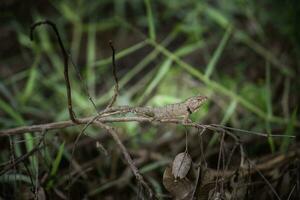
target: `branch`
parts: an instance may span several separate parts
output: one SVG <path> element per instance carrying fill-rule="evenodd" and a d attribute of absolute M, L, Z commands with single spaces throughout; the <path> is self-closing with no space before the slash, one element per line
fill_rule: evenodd
<path fill-rule="evenodd" d="M 113 76 L 115 81 L 114 94 L 110 102 L 107 107 L 108 108 L 112 107 L 116 100 L 119 92 L 119 87 L 118 78 L 116 72 L 115 55 L 115 49 L 113 45 L 112 41 L 109 41 L 109 44 L 111 48 L 112 52 L 112 63 L 113 69 L 112 67 Z"/>
<path fill-rule="evenodd" d="M 54 130 L 59 129 L 66 128 L 79 125 L 86 125 L 86 124 L 91 122 L 92 120 L 92 124 L 96 122 L 95 121 L 94 118 L 99 116 L 91 116 L 93 117 L 79 118 L 78 119 L 79 123 L 75 123 L 71 120 L 65 121 L 48 123 L 44 124 L 27 126 L 23 126 L 15 128 L 3 130 L 0 131 L 0 137 L 12 135 L 18 135 L 23 134 L 29 132 L 40 132 L 44 130 Z M 111 122 L 153 122 L 153 118 L 143 117 L 104 117 L 102 118 L 98 118 L 97 121 L 100 122 L 104 123 Z M 182 120 L 172 119 L 165 119 L 167 120 L 162 120 L 159 122 L 166 123 L 173 123 L 178 124 L 182 123 Z"/>
<path fill-rule="evenodd" d="M 48 20 L 44 20 L 44 21 L 37 22 L 32 25 L 30 31 L 30 37 L 32 41 L 33 39 L 33 33 L 36 27 L 40 26 L 41 25 L 48 25 L 52 27 L 58 40 L 58 42 L 62 52 L 64 63 L 64 76 L 66 84 L 67 95 L 68 103 L 68 109 L 70 118 L 74 123 L 78 124 L 81 122 L 77 119 L 76 119 L 74 111 L 73 113 L 72 101 L 71 86 L 70 84 L 68 72 L 68 56 L 67 52 L 64 47 L 63 43 L 60 36 L 55 24 L 52 22 Z"/>
<path fill-rule="evenodd" d="M 151 117 L 143 117 L 139 116 L 129 117 L 110 117 L 110 115 L 121 113 L 124 109 L 123 108 L 119 109 L 113 107 L 108 110 L 114 110 L 114 113 L 107 113 L 107 111 L 100 112 L 100 115 L 93 116 L 82 118 L 77 119 L 79 123 L 76 123 L 70 120 L 66 121 L 48 123 L 44 124 L 27 126 L 23 126 L 15 128 L 3 130 L 0 130 L 0 137 L 12 135 L 18 135 L 23 134 L 29 132 L 39 132 L 59 129 L 66 128 L 74 126 L 81 125 L 93 124 L 97 122 L 107 123 L 118 122 L 147 122 L 151 123 L 155 122 L 160 123 L 166 123 L 177 124 L 196 128 L 212 130 L 215 131 L 220 132 L 224 131 L 235 140 L 238 141 L 238 137 L 233 134 L 226 129 L 233 131 L 244 133 L 257 135 L 263 137 L 286 137 L 293 138 L 296 136 L 280 135 L 272 135 L 270 136 L 266 134 L 262 133 L 246 131 L 241 129 L 237 129 L 228 127 L 219 126 L 215 125 L 217 124 L 205 125 L 193 122 L 189 122 L 185 123 L 180 119 L 169 119 L 155 120 Z"/>
<path fill-rule="evenodd" d="M 107 125 L 102 123 L 103 122 L 96 121 L 95 124 L 104 129 L 110 134 L 117 144 L 122 152 L 123 155 L 131 170 L 135 176 L 138 181 L 145 187 L 148 192 L 150 199 L 154 199 L 155 198 L 155 194 L 151 187 L 149 185 L 144 179 L 142 175 L 140 173 L 137 168 L 134 164 L 132 159 L 129 154 L 126 148 L 119 138 L 119 137 L 116 131 L 111 127 Z"/>

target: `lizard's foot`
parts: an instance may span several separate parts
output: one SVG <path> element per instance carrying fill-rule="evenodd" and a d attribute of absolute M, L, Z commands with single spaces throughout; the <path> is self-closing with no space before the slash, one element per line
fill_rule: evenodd
<path fill-rule="evenodd" d="M 158 120 L 154 117 L 149 117 L 151 123 L 152 122 L 156 121 Z"/>
<path fill-rule="evenodd" d="M 191 119 L 187 118 L 188 119 L 183 119 L 183 124 L 185 125 L 193 122 Z"/>

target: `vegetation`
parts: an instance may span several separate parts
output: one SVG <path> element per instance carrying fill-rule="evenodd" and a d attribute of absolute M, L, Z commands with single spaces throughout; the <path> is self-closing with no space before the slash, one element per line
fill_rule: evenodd
<path fill-rule="evenodd" d="M 213 1 L 159 1 L 151 0 L 111 1 L 55 0 L 48 2 L 21 3 L 13 0 L 0 2 L 3 18 L 0 36 L 1 45 L 0 90 L 0 199 L 150 199 L 149 192 L 132 168 L 124 150 L 116 142 L 114 132 L 119 137 L 145 181 L 155 193 L 155 199 L 191 199 L 218 199 L 298 199 L 300 192 L 299 132 L 300 120 L 298 109 L 300 98 L 299 69 L 299 51 L 300 33 L 297 23 L 300 7 L 299 1 L 255 1 L 251 0 Z M 70 120 L 64 76 L 64 62 L 56 35 L 51 28 L 42 25 L 34 30 L 34 41 L 30 41 L 30 28 L 33 23 L 46 19 L 55 23 L 64 45 L 69 54 L 69 71 L 74 112 L 79 119 L 96 115 L 98 111 L 104 110 L 116 93 L 116 77 L 119 86 L 118 95 L 114 106 L 128 105 L 133 106 L 162 106 L 183 101 L 189 97 L 200 95 L 207 96 L 209 100 L 189 118 L 198 125 L 188 125 L 179 121 L 168 123 L 142 116 L 134 122 L 116 122 L 87 126 L 87 121 L 76 126 L 51 130 L 28 131 L 21 134 L 4 134 L 6 129 Z M 116 76 L 113 74 L 112 49 L 115 48 Z M 134 117 L 135 113 L 119 114 L 113 117 Z M 111 49 L 109 41 L 114 41 Z"/>

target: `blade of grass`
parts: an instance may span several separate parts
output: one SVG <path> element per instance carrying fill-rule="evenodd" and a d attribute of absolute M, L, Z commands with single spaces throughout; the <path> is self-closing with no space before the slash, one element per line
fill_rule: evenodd
<path fill-rule="evenodd" d="M 269 137 L 268 136 L 268 141 L 271 152 L 274 153 L 276 149 L 275 148 L 274 140 L 272 138 L 272 131 L 270 122 L 266 120 L 265 123 L 265 125 L 266 131 Z"/>
<path fill-rule="evenodd" d="M 272 106 L 272 102 L 271 85 L 271 78 L 270 65 L 268 61 L 266 64 L 266 81 L 265 92 L 266 100 L 267 114 L 268 118 L 271 118 L 273 115 Z M 276 152 L 275 151 L 275 146 L 274 141 L 271 134 L 271 126 L 268 120 L 266 121 L 266 125 L 267 133 L 268 133 L 270 137 L 268 137 L 268 142 L 272 153 Z"/>
<path fill-rule="evenodd" d="M 86 56 L 87 57 L 86 70 L 86 80 L 88 87 L 90 91 L 90 95 L 94 96 L 95 94 L 96 75 L 95 72 L 93 64 L 95 62 L 96 54 L 95 56 L 96 48 L 96 31 L 94 27 L 90 27 L 89 31 L 88 32 L 87 53 Z"/>
<path fill-rule="evenodd" d="M 149 34 L 149 38 L 153 40 L 156 40 L 155 25 L 153 24 L 155 24 L 154 20 L 151 6 L 151 2 L 150 1 L 152 0 L 144 0 L 144 1 L 146 8 L 147 16 L 148 28 Z"/>
<path fill-rule="evenodd" d="M 146 40 L 144 40 L 140 42 L 131 46 L 131 47 L 125 49 L 118 52 L 115 57 L 116 61 L 131 54 L 132 53 L 139 50 L 147 45 L 147 44 Z M 99 67 L 105 65 L 107 65 L 111 63 L 111 57 L 107 57 L 109 58 L 102 59 L 98 61 L 95 61 L 94 64 L 95 67 Z"/>
<path fill-rule="evenodd" d="M 76 10 L 71 6 L 71 2 L 66 1 L 62 1 L 58 3 L 53 3 L 52 5 L 56 7 L 60 12 L 63 17 L 68 21 L 75 22 L 75 23 L 80 21 L 80 16 Z M 74 5 L 73 2 L 72 5 Z"/>
<path fill-rule="evenodd" d="M 144 75 L 142 79 L 139 79 L 137 83 L 130 87 L 126 92 L 127 93 L 126 95 L 129 99 L 133 97 L 134 95 L 141 94 L 143 93 L 145 89 L 145 85 L 147 85 L 153 79 L 155 72 L 153 69 L 152 71 L 150 71 L 146 74 Z M 136 102 L 134 105 L 139 106 Z"/>
<path fill-rule="evenodd" d="M 81 24 L 82 26 L 82 31 L 86 32 L 87 31 L 90 29 L 90 26 L 94 26 L 94 27 L 97 32 L 100 31 L 105 31 L 110 30 L 116 28 L 120 27 L 119 26 L 119 25 L 116 19 L 112 18 L 109 18 L 104 21 L 98 22 L 91 22 L 87 24 Z"/>
<path fill-rule="evenodd" d="M 28 37 L 28 33 L 27 29 L 25 32 L 23 27 L 19 22 L 15 20 L 13 21 L 12 22 L 12 26 L 15 31 L 16 35 L 17 33 L 18 42 L 25 47 L 29 48 L 33 48 L 35 45 L 35 44 L 31 42 L 30 37 Z"/>
<path fill-rule="evenodd" d="M 142 70 L 152 61 L 158 56 L 159 52 L 160 51 L 154 50 L 151 52 L 140 61 L 133 69 L 126 73 L 126 74 L 120 81 L 120 85 L 125 85 L 135 76 Z M 176 31 L 172 31 L 161 43 L 167 46 L 175 39 L 178 34 L 178 32 Z"/>
<path fill-rule="evenodd" d="M 20 81 L 26 78 L 30 72 L 30 69 L 25 69 L 21 71 L 14 74 L 10 76 L 5 78 L 2 82 L 7 86 L 11 85 L 18 81 Z"/>
<path fill-rule="evenodd" d="M 4 174 L 0 176 L 0 183 L 15 183 L 17 181 L 22 181 L 20 182 L 28 183 L 30 185 L 32 183 L 30 177 L 22 174 Z"/>
<path fill-rule="evenodd" d="M 64 141 L 59 147 L 58 152 L 54 161 L 52 165 L 51 172 L 50 171 L 50 176 L 54 176 L 57 172 L 59 165 L 62 159 L 62 157 L 64 150 L 64 143 L 65 145 Z"/>
<path fill-rule="evenodd" d="M 183 45 L 182 47 L 178 48 L 178 50 L 176 50 L 176 55 L 181 57 L 182 56 L 188 55 L 189 54 L 195 51 L 204 47 L 204 43 L 202 40 L 197 42 L 196 43 Z"/>
<path fill-rule="evenodd" d="M 6 113 L 15 120 L 18 125 L 24 125 L 25 123 L 22 117 L 19 113 L 3 100 L 1 98 L 0 100 L 0 110 L 4 111 Z"/>
<path fill-rule="evenodd" d="M 235 101 L 232 101 L 225 111 L 225 113 L 222 120 L 220 124 L 223 125 L 224 125 L 229 121 L 231 117 L 234 113 L 236 109 L 237 105 L 237 101 L 233 100 Z M 215 143 L 216 145 L 217 140 L 220 135 L 219 133 L 214 133 L 208 144 L 207 149 L 211 148 Z"/>
<path fill-rule="evenodd" d="M 144 166 L 140 169 L 140 172 L 144 174 L 145 173 L 152 171 L 160 167 L 165 166 L 169 163 L 170 163 L 170 160 L 164 159 L 166 160 L 162 160 L 154 162 L 150 164 L 148 164 Z"/>
<path fill-rule="evenodd" d="M 289 122 L 287 128 L 285 132 L 285 135 L 291 136 L 295 134 L 294 132 L 295 128 L 295 124 L 297 117 L 297 112 L 298 108 L 295 108 L 293 112 Z M 284 153 L 286 153 L 288 150 L 289 145 L 291 141 L 291 138 L 285 137 L 282 142 L 280 146 L 280 151 Z"/>
<path fill-rule="evenodd" d="M 209 62 L 206 68 L 205 75 L 206 78 L 210 78 L 210 77 L 214 70 L 216 66 L 216 65 L 220 58 L 222 54 L 229 39 L 232 32 L 232 26 L 228 26 L 222 38 L 222 39 Z"/>
<path fill-rule="evenodd" d="M 266 86 L 265 87 L 266 105 L 268 117 L 271 118 L 273 116 L 273 112 L 272 107 L 273 109 L 272 102 L 271 85 L 271 76 L 270 65 L 267 61 L 266 66 L 266 84 L 265 82 Z"/>
<path fill-rule="evenodd" d="M 64 150 L 64 143 L 65 145 L 64 141 L 60 146 L 58 152 L 54 161 L 52 165 L 52 167 L 50 173 L 50 177 L 54 177 L 56 174 L 58 170 L 58 168 L 61 162 Z M 52 188 L 54 181 L 53 183 L 53 179 L 49 179 L 51 180 L 47 183 L 46 189 L 49 190 L 51 188 Z"/>
<path fill-rule="evenodd" d="M 218 10 L 212 7 L 205 3 L 202 3 L 202 5 L 199 5 L 198 8 L 200 11 L 204 12 L 207 16 L 219 24 L 218 25 L 222 26 L 220 27 L 226 28 L 231 25 L 230 24 L 230 23 L 226 16 L 223 14 Z"/>
<path fill-rule="evenodd" d="M 160 82 L 163 78 L 168 72 L 171 66 L 172 62 L 170 59 L 166 59 L 159 68 L 156 74 L 155 74 L 153 79 L 148 85 L 143 93 L 139 98 L 137 102 L 138 106 L 141 102 L 143 102 L 146 97 L 149 96 L 154 89 L 158 86 Z"/>
<path fill-rule="evenodd" d="M 35 146 L 34 137 L 31 133 L 25 133 L 25 141 L 26 151 L 29 152 L 34 149 Z M 35 174 L 37 167 L 38 169 L 38 160 L 36 155 L 33 155 L 29 157 L 30 163 L 30 169 L 34 177 L 37 174 Z"/>
<path fill-rule="evenodd" d="M 29 97 L 30 98 L 33 92 L 34 88 L 36 85 L 37 78 L 38 74 L 38 70 L 37 67 L 40 62 L 40 59 L 41 57 L 39 53 L 35 58 L 33 63 L 30 69 L 29 76 L 27 81 L 25 85 L 25 90 L 24 88 L 21 98 L 20 96 L 20 100 L 24 105 L 27 101 Z"/>

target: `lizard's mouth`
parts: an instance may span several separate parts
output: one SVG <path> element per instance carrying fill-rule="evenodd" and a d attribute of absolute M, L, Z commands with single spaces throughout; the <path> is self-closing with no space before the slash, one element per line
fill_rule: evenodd
<path fill-rule="evenodd" d="M 192 112 L 194 112 L 198 110 L 202 105 L 204 102 L 208 100 L 208 97 L 204 96 L 198 96 L 195 100 L 194 98 L 194 102 L 190 108 Z"/>

